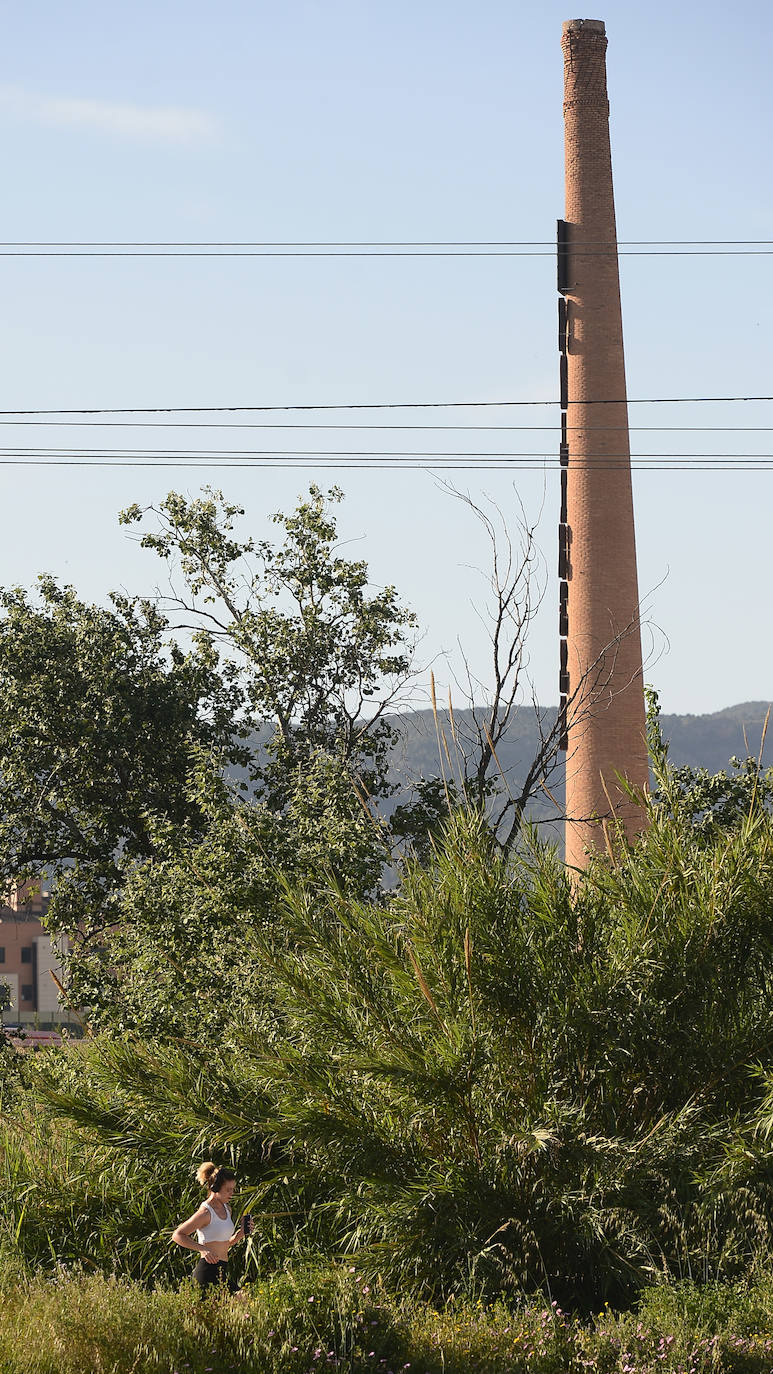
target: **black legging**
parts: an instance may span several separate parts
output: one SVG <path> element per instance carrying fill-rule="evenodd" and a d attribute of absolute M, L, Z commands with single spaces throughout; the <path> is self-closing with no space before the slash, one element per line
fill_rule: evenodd
<path fill-rule="evenodd" d="M 234 1274 L 229 1272 L 228 1260 L 222 1260 L 212 1264 L 201 1257 L 192 1275 L 203 1295 L 210 1286 L 227 1287 L 230 1294 L 239 1291 L 239 1284 Z"/>

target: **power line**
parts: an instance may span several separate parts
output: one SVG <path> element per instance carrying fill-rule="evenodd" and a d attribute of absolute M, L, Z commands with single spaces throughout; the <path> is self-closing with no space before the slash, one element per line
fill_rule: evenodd
<path fill-rule="evenodd" d="M 14 446 L 0 447 L 0 454 L 26 455 L 44 457 L 69 456 L 85 457 L 115 454 L 131 458 L 149 456 L 161 458 L 184 456 L 188 458 L 272 457 L 369 458 L 439 458 L 462 459 L 491 458 L 500 460 L 541 459 L 558 462 L 558 455 L 540 450 L 535 451 L 371 450 L 282 449 L 275 447 L 264 449 L 190 449 L 109 447 L 89 448 L 82 446 L 69 447 L 48 445 L 36 446 Z M 738 460 L 773 461 L 773 454 L 735 453 L 700 453 L 675 454 L 651 453 L 630 454 L 631 460 L 656 460 L 669 463 L 675 460 L 709 462 Z M 582 462 L 602 466 L 608 463 L 619 465 L 629 462 L 629 453 L 593 455 Z"/>
<path fill-rule="evenodd" d="M 558 399 L 508 400 L 482 401 L 344 403 L 301 403 L 277 405 L 182 406 L 137 407 L 103 407 L 0 410 L 0 417 L 80 415 L 190 414 L 294 412 L 341 410 L 345 411 L 364 410 L 466 409 L 561 406 Z M 673 396 L 669 397 L 589 399 L 570 403 L 584 406 L 607 405 L 741 403 L 768 403 L 773 401 L 773 396 Z"/>
<path fill-rule="evenodd" d="M 388 471 L 416 471 L 513 472 L 558 470 L 557 460 L 547 459 L 520 464 L 486 461 L 419 461 L 415 462 L 377 461 L 348 463 L 339 459 L 327 461 L 305 461 L 258 458 L 250 460 L 128 459 L 31 458 L 0 456 L 0 467 L 131 468 L 177 468 L 210 470 L 274 468 L 287 470 Z M 773 457 L 753 463 L 683 464 L 671 461 L 661 464 L 632 461 L 633 471 L 708 473 L 726 472 L 731 473 L 773 472 Z M 574 464 L 575 468 L 614 470 L 625 465 L 618 463 L 596 463 L 592 461 Z"/>
<path fill-rule="evenodd" d="M 282 422 L 274 424 L 268 422 L 148 421 L 9 420 L 1 419 L 0 426 L 8 427 L 81 428 L 93 427 L 125 429 L 146 428 L 294 431 L 335 431 L 339 432 L 378 431 L 439 432 L 473 433 L 486 432 L 544 432 L 557 433 L 556 425 L 484 425 L 381 424 L 365 423 L 345 424 Z M 636 432 L 689 433 L 772 433 L 773 426 L 567 426 L 568 432 L 579 431 L 587 433 Z"/>
<path fill-rule="evenodd" d="M 373 241 L 366 240 L 332 241 L 117 241 L 102 240 L 80 241 L 50 240 L 46 241 L 0 241 L 0 248 L 43 248 L 47 247 L 70 248 L 170 248 L 174 247 L 205 248 L 410 248 L 540 247 L 556 248 L 555 240 L 529 240 L 513 241 L 491 240 L 431 240 Z M 614 247 L 633 246 L 648 247 L 719 246 L 773 246 L 773 240 L 755 240 L 735 239 L 711 240 L 685 239 L 647 240 L 573 239 L 572 246 L 594 246 Z"/>
<path fill-rule="evenodd" d="M 0 241 L 0 257 L 61 258 L 292 258 L 366 258 L 553 257 L 556 250 L 555 243 L 548 241 L 458 240 L 386 241 L 48 241 Z M 582 256 L 607 255 L 614 252 L 620 256 L 756 256 L 773 254 L 773 240 L 607 240 L 574 238 L 571 244 L 571 251 Z"/>
<path fill-rule="evenodd" d="M 123 249 L 110 247 L 81 249 L 0 249 L 0 258 L 84 259 L 89 258 L 116 259 L 138 258 L 157 259 L 307 259 L 373 259 L 396 258 L 426 259 L 453 258 L 538 258 L 554 257 L 556 250 L 530 249 L 378 249 L 374 248 L 360 249 L 186 249 Z M 594 248 L 572 245 L 572 252 L 585 257 L 606 256 L 614 251 L 619 257 L 773 256 L 772 248 L 704 248 L 646 249 Z"/>
<path fill-rule="evenodd" d="M 238 466 L 308 467 L 380 469 L 440 469 L 534 471 L 553 471 L 560 465 L 557 456 L 543 451 L 469 451 L 336 450 L 226 449 L 68 448 L 48 446 L 22 448 L 9 446 L 0 450 L 0 463 L 7 465 L 46 466 L 183 466 L 216 468 Z M 577 470 L 621 470 L 631 463 L 633 470 L 684 471 L 773 471 L 773 454 L 726 453 L 714 454 L 698 453 L 684 454 L 642 453 L 593 456 L 570 460 L 570 466 Z"/>

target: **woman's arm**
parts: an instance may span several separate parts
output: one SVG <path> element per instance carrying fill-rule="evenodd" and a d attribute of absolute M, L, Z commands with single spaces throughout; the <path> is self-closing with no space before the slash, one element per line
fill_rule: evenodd
<path fill-rule="evenodd" d="M 183 1248 L 199 1252 L 208 1263 L 215 1263 L 217 1258 L 205 1245 L 193 1239 L 193 1232 L 205 1226 L 209 1218 L 209 1209 L 203 1205 L 191 1217 L 179 1225 L 172 1233 L 172 1240 Z"/>
<path fill-rule="evenodd" d="M 229 1249 L 233 1245 L 244 1239 L 244 1225 L 243 1219 L 228 1242 Z"/>

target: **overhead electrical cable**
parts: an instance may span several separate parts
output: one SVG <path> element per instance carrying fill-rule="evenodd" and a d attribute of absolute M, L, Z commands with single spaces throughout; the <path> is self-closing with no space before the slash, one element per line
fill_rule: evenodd
<path fill-rule="evenodd" d="M 236 405 L 129 407 L 40 408 L 0 410 L 0 417 L 96 415 L 263 413 L 277 413 L 318 411 L 464 409 L 532 407 L 560 407 L 560 399 L 508 400 L 421 402 L 299 403 L 275 405 Z M 773 395 L 759 396 L 692 396 L 633 398 L 600 398 L 573 403 L 585 406 L 664 404 L 749 403 L 768 403 L 773 401 Z"/>
<path fill-rule="evenodd" d="M 180 466 L 216 468 L 238 466 L 308 467 L 380 469 L 439 469 L 533 471 L 550 471 L 560 467 L 557 455 L 540 451 L 470 451 L 334 450 L 228 449 L 66 448 L 49 446 L 29 447 L 8 446 L 0 449 L 0 464 L 35 466 Z M 714 454 L 699 453 L 687 454 L 633 453 L 629 460 L 635 470 L 682 471 L 773 471 L 773 454 L 726 453 Z M 590 470 L 618 470 L 628 465 L 628 452 L 570 459 L 570 466 Z"/>
<path fill-rule="evenodd" d="M 558 455 L 540 450 L 533 451 L 373 450 L 281 449 L 277 447 L 266 448 L 217 449 L 106 447 L 93 448 L 44 445 L 36 446 L 0 446 L 0 454 L 10 453 L 34 456 L 75 456 L 82 457 L 118 454 L 129 458 L 146 456 L 167 457 L 185 456 L 191 458 L 269 457 L 374 458 L 441 458 L 456 459 L 494 458 L 500 460 L 541 459 L 558 462 Z M 738 460 L 773 461 L 773 454 L 733 453 L 716 454 L 700 452 L 672 454 L 654 453 L 630 454 L 631 460 L 686 461 L 733 461 Z M 608 454 L 582 459 L 599 465 L 628 462 L 629 454 Z"/>
<path fill-rule="evenodd" d="M 362 240 L 336 241 L 255 241 L 239 240 L 201 241 L 149 240 L 120 241 L 102 240 L 78 241 L 66 240 L 20 241 L 0 241 L 0 248 L 45 247 L 74 248 L 102 247 L 106 248 L 155 247 L 162 248 L 181 247 L 212 248 L 217 247 L 240 248 L 326 248 L 475 247 L 551 247 L 555 252 L 555 240 L 400 240 L 384 241 Z M 723 239 L 702 240 L 698 239 L 683 239 L 645 240 L 573 239 L 573 246 L 596 246 L 613 247 L 638 246 L 642 247 L 725 246 L 773 246 L 773 240 Z"/>
<path fill-rule="evenodd" d="M 358 258 L 552 257 L 557 249 L 551 241 L 460 240 L 346 241 L 61 241 L 0 241 L 0 257 L 67 258 Z M 615 254 L 634 257 L 685 256 L 756 256 L 773 255 L 773 240 L 607 240 L 574 238 L 571 243 L 571 252 L 586 256 Z"/>
<path fill-rule="evenodd" d="M 383 431 L 479 433 L 496 432 L 521 433 L 556 432 L 556 425 L 495 425 L 477 424 L 457 425 L 357 423 L 349 424 L 282 422 L 182 421 L 124 421 L 1 419 L 0 427 L 86 428 L 149 429 L 195 429 L 285 431 L 334 431 L 338 432 Z M 691 426 L 677 425 L 655 426 L 573 426 L 569 425 L 567 432 L 581 431 L 587 433 L 635 432 L 686 433 L 772 433 L 773 426 Z"/>
<path fill-rule="evenodd" d="M 119 248 L 57 249 L 9 249 L 1 248 L 0 258 L 63 259 L 293 259 L 363 259 L 538 258 L 553 258 L 556 250 L 532 249 L 361 249 L 187 249 L 123 249 Z M 638 257 L 759 256 L 773 255 L 773 248 L 629 249 L 595 248 L 572 245 L 572 252 L 585 257 L 607 256 L 614 250 L 618 257 Z"/>
<path fill-rule="evenodd" d="M 309 460 L 260 458 L 236 460 L 146 459 L 53 458 L 6 457 L 0 457 L 0 466 L 35 468 L 48 467 L 79 468 L 145 468 L 150 469 L 179 468 L 218 471 L 225 469 L 257 469 L 361 471 L 407 471 L 522 472 L 526 471 L 545 472 L 558 469 L 556 460 L 546 458 L 540 462 L 531 461 L 520 465 L 486 459 L 479 461 L 413 461 L 397 462 L 393 459 L 389 460 L 347 462 L 339 458 L 328 460 Z M 633 470 L 666 473 L 730 473 L 773 472 L 773 458 L 752 464 L 736 463 L 708 466 L 704 464 L 682 464 L 669 460 L 667 464 L 661 464 L 631 461 Z M 608 463 L 604 465 L 608 471 L 628 464 Z M 593 467 L 594 463 L 580 462 L 575 467 Z"/>

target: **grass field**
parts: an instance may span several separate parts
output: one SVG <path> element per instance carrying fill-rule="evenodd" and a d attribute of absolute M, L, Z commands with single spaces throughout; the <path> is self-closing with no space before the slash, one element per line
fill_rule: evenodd
<path fill-rule="evenodd" d="M 580 1322 L 543 1301 L 486 1306 L 467 1300 L 438 1311 L 428 1305 L 390 1300 L 348 1265 L 279 1274 L 251 1286 L 244 1297 L 199 1302 L 191 1287 L 146 1289 L 141 1284 L 97 1275 L 65 1274 L 53 1279 L 25 1279 L 5 1267 L 0 1295 L 0 1369 L 3 1374 L 216 1374 L 310 1374 L 328 1368 L 343 1374 L 470 1374 L 705 1374 L 766 1374 L 773 1366 L 773 1284 L 765 1278 L 744 1286 L 683 1284 L 649 1290 L 636 1310 L 618 1315 L 607 1309 Z"/>

